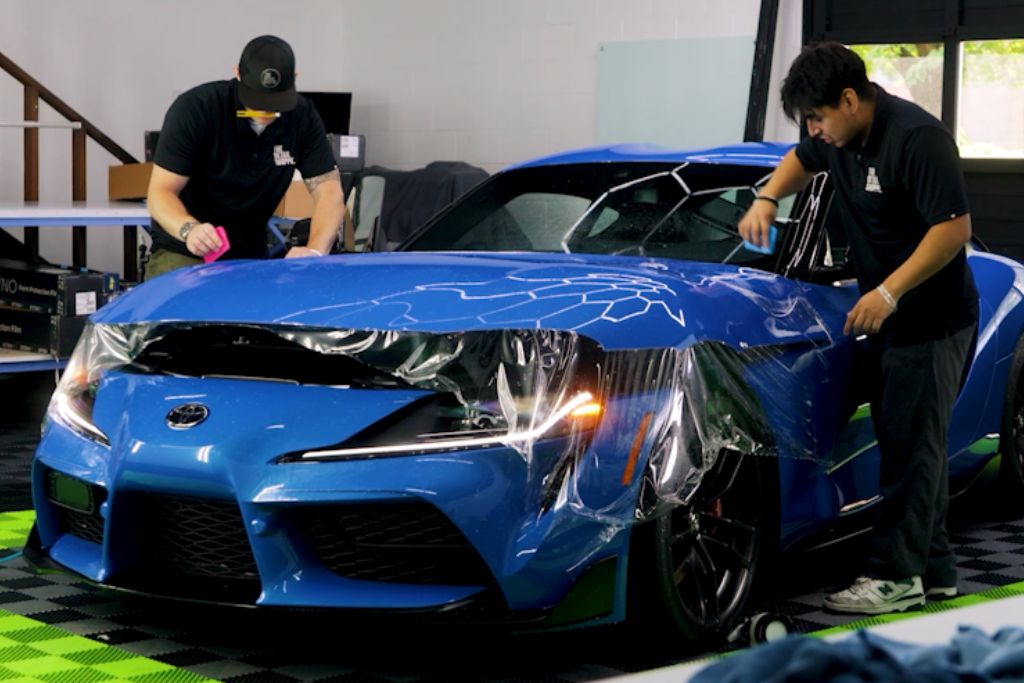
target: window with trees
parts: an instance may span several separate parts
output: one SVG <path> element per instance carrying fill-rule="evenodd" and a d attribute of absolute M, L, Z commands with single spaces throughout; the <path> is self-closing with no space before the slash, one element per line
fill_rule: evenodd
<path fill-rule="evenodd" d="M 1024 39 L 960 41 L 959 70 L 957 89 L 956 139 L 964 158 L 1024 158 Z M 940 43 L 899 43 L 895 44 L 864 44 L 851 46 L 866 62 L 869 77 L 897 96 L 916 102 L 938 118 L 942 118 L 944 44 Z"/>

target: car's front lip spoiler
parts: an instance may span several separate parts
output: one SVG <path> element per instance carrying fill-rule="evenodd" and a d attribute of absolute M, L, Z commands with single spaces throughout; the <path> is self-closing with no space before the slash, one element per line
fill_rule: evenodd
<path fill-rule="evenodd" d="M 335 614 L 349 614 L 363 618 L 374 618 L 417 621 L 426 623 L 467 624 L 498 627 L 505 626 L 541 626 L 551 612 L 547 610 L 534 610 L 527 612 L 512 612 L 506 607 L 497 605 L 493 595 L 489 592 L 437 607 L 421 608 L 369 609 L 304 606 L 265 606 L 248 603 L 199 599 L 171 594 L 167 594 L 96 582 L 55 561 L 42 549 L 37 530 L 34 524 L 22 552 L 30 570 L 38 574 L 59 573 L 73 576 L 92 587 L 127 597 L 137 597 L 186 604 L 248 610 Z"/>

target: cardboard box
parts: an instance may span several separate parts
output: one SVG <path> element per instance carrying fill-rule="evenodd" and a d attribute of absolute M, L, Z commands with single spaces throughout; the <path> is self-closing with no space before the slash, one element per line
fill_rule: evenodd
<path fill-rule="evenodd" d="M 294 178 L 285 194 L 273 213 L 278 216 L 292 218 L 307 218 L 312 216 L 313 210 L 313 199 L 303 180 Z"/>
<path fill-rule="evenodd" d="M 40 312 L 0 307 L 0 347 L 36 353 L 41 353 L 62 358 L 69 357 L 84 328 L 89 316 L 58 316 Z"/>
<path fill-rule="evenodd" d="M 110 200 L 146 199 L 150 176 L 152 172 L 153 162 L 109 166 L 108 177 L 108 196 Z M 285 195 L 274 210 L 274 215 L 292 218 L 307 218 L 312 216 L 314 200 L 300 177 L 292 181 Z"/>
<path fill-rule="evenodd" d="M 115 200 L 146 199 L 150 177 L 153 166 L 152 162 L 139 163 L 110 166 L 108 170 L 108 199 Z"/>
<path fill-rule="evenodd" d="M 89 315 L 105 304 L 118 289 L 119 283 L 117 274 L 83 270 L 73 270 L 49 266 L 34 266 L 18 261 L 0 259 L 0 304 L 8 308 L 15 308 L 61 316 L 76 316 Z"/>

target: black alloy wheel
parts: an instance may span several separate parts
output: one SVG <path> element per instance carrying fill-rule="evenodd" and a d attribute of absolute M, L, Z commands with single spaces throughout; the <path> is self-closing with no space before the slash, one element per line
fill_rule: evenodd
<path fill-rule="evenodd" d="M 1017 474 L 1024 470 L 1024 385 L 1024 376 L 1020 376 L 1014 398 L 1012 434 L 1012 448 L 1010 468 Z"/>
<path fill-rule="evenodd" d="M 633 616 L 666 628 L 663 635 L 676 645 L 697 645 L 723 638 L 742 618 L 756 578 L 777 543 L 777 477 L 770 476 L 777 464 L 775 458 L 723 451 L 712 469 L 706 473 L 690 504 L 681 506 L 634 530 L 631 578 L 634 590 Z"/>
<path fill-rule="evenodd" d="M 1024 337 L 1018 342 L 1011 366 L 1004 405 L 1000 443 L 1000 462 L 999 479 L 1003 500 L 1009 510 L 1017 512 L 1024 508 Z"/>

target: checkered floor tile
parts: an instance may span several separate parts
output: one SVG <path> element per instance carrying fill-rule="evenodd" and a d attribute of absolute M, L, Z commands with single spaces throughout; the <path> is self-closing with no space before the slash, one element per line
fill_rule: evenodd
<path fill-rule="evenodd" d="M 362 681 L 400 682 L 541 680 L 556 683 L 597 679 L 671 663 L 667 660 L 630 656 L 614 645 L 614 634 L 598 631 L 585 634 L 545 634 L 518 636 L 454 629 L 417 629 L 341 621 L 329 614 L 269 614 L 179 606 L 133 601 L 98 590 L 63 575 L 34 575 L 21 558 L 0 564 L 0 636 L 4 615 L 23 624 L 94 644 L 94 650 L 111 645 L 121 654 L 111 655 L 116 664 L 129 654 L 147 661 L 132 675 L 149 674 L 156 663 L 198 677 L 181 679 L 182 683 L 207 679 L 233 683 L 280 683 Z M 0 638 L 0 681 L 5 681 L 3 643 Z M 72 676 L 61 681 L 92 681 Z M 125 676 L 126 680 L 152 680 Z"/>
<path fill-rule="evenodd" d="M 139 656 L 66 631 L 26 617 L 0 612 L 0 681 L 35 681 L 50 683 L 203 683 L 210 679 L 165 663 Z"/>
<path fill-rule="evenodd" d="M 0 550 L 22 547 L 30 531 L 34 517 L 33 511 L 27 511 L 0 513 Z M 0 552 L 0 557 L 4 557 L 4 553 Z"/>
<path fill-rule="evenodd" d="M 258 612 L 170 606 L 165 603 L 132 600 L 99 590 L 61 574 L 34 575 L 20 557 L 0 563 L 0 614 L 20 615 L 42 625 L 200 676 L 230 683 L 286 683 L 316 681 L 418 681 L 465 680 L 490 681 L 545 680 L 554 682 L 593 680 L 673 663 L 652 653 L 622 646 L 622 632 L 612 629 L 562 634 L 513 635 L 453 629 L 401 630 L 385 624 L 352 623 L 331 615 Z M 927 613 L 1024 593 L 1024 521 L 965 525 L 957 527 L 961 598 L 928 604 Z M 913 613 L 868 619 L 827 613 L 820 608 L 822 595 L 835 587 L 800 579 L 800 584 L 823 586 L 815 592 L 779 597 L 762 604 L 760 608 L 788 615 L 799 632 L 829 633 L 831 629 L 854 629 L 920 614 Z M 0 530 L 23 539 L 31 513 L 0 514 Z M 841 585 L 840 575 L 828 577 L 820 560 L 804 568 Z M 826 563 L 828 567 L 850 565 L 849 560 Z M 395 662 L 395 648 L 405 652 L 401 662 Z M 451 657 L 452 646 L 460 650 L 456 663 Z M 524 651 L 533 653 L 527 660 L 516 655 Z M 45 680 L 87 680 L 74 678 Z"/>

